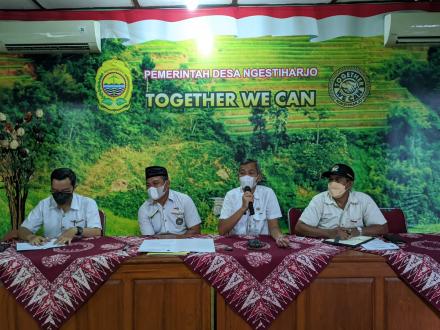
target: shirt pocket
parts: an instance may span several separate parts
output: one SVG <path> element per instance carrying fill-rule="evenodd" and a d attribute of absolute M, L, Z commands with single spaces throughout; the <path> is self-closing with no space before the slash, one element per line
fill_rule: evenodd
<path fill-rule="evenodd" d="M 185 227 L 185 217 L 184 210 L 181 208 L 173 208 L 170 213 L 171 213 L 173 221 L 173 223 L 177 228 L 181 228 Z"/>
<path fill-rule="evenodd" d="M 254 208 L 254 212 L 253 219 L 256 221 L 262 221 L 266 220 L 267 216 L 266 215 L 266 209 L 257 207 L 258 208 Z"/>
<path fill-rule="evenodd" d="M 332 228 L 338 227 L 339 225 L 339 220 L 340 216 L 339 214 L 335 214 L 331 212 L 323 212 L 322 217 L 320 220 L 319 225 L 319 227 Z"/>
<path fill-rule="evenodd" d="M 78 227 L 76 226 L 83 227 L 83 228 L 87 227 L 87 218 L 85 210 L 81 209 L 83 210 L 71 210 L 66 214 L 66 218 L 68 218 L 70 223 L 70 227 Z"/>
<path fill-rule="evenodd" d="M 249 230 L 254 233 L 256 232 L 261 234 L 266 222 L 266 218 L 265 210 L 259 210 L 255 209 L 255 213 L 252 218 L 252 222 L 251 222 Z"/>
<path fill-rule="evenodd" d="M 82 227 L 84 228 L 86 223 L 85 219 L 81 218 L 74 218 L 70 220 L 70 226 L 73 227 L 78 227 L 76 226 Z"/>
<path fill-rule="evenodd" d="M 358 217 L 354 216 L 356 217 L 348 217 L 347 221 L 347 227 L 351 227 L 349 228 L 363 226 L 363 221 L 362 217 Z"/>
<path fill-rule="evenodd" d="M 77 216 L 77 214 L 71 214 L 73 215 L 67 214 L 62 218 L 61 225 L 61 233 L 68 229 L 76 227 L 85 227 L 85 220 Z"/>

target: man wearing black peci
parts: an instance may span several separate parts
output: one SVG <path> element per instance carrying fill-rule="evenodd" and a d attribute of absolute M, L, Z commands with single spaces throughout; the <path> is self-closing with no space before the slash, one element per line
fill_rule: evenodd
<path fill-rule="evenodd" d="M 156 235 L 157 238 L 180 238 L 189 237 L 200 234 L 200 229 L 201 220 L 196 207 L 191 198 L 186 194 L 169 189 L 171 184 L 166 168 L 161 166 L 150 166 L 145 169 L 145 175 L 148 198 L 139 209 L 138 214 L 138 221 L 142 235 Z"/>

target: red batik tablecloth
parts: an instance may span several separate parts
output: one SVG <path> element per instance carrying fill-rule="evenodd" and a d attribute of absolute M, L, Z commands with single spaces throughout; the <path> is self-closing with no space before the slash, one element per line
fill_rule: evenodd
<path fill-rule="evenodd" d="M 123 261 L 129 257 L 136 255 L 139 244 L 139 238 L 122 238 L 101 237 L 97 238 L 85 238 L 74 242 L 68 246 L 46 250 L 18 252 L 12 247 L 0 254 L 0 279 L 8 290 L 16 299 L 33 317 L 43 329 L 57 329 L 84 303 L 90 298 L 93 294 L 110 276 Z"/>
<path fill-rule="evenodd" d="M 210 283 L 221 294 L 232 309 L 236 312 L 254 329 L 267 329 L 273 321 L 301 291 L 308 287 L 312 281 L 329 263 L 332 257 L 346 249 L 334 246 L 323 243 L 319 240 L 301 237 L 289 236 L 290 247 L 283 249 L 277 247 L 274 240 L 270 237 L 259 237 L 266 244 L 263 248 L 256 250 L 247 250 L 247 243 L 249 237 L 220 237 L 215 238 L 216 253 L 205 253 L 191 254 L 184 258 L 186 264 Z M 231 247 L 232 251 L 224 250 Z"/>
<path fill-rule="evenodd" d="M 401 250 L 371 251 L 366 251 L 381 255 L 386 258 L 387 262 L 400 278 L 405 282 L 421 297 L 433 306 L 436 310 L 440 312 L 440 235 L 426 234 L 411 234 L 398 234 L 405 240 L 406 244 L 400 244 Z"/>

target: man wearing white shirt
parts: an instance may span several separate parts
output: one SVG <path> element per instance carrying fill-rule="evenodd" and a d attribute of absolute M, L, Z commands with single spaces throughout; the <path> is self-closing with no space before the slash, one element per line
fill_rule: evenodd
<path fill-rule="evenodd" d="M 200 226 L 201 220 L 194 203 L 191 198 L 187 195 L 170 189 L 170 182 L 166 168 L 159 166 L 150 166 L 145 169 L 146 182 L 149 199 L 145 201 L 138 211 L 138 219 L 140 228 L 142 235 L 157 235 L 158 238 L 178 238 L 189 237 L 200 233 Z"/>
<path fill-rule="evenodd" d="M 226 194 L 221 211 L 218 229 L 221 235 L 229 234 L 238 235 L 255 234 L 270 235 L 275 239 L 278 246 L 283 247 L 287 247 L 289 243 L 288 239 L 282 235 L 278 224 L 278 220 L 282 215 L 276 196 L 272 189 L 258 184 L 262 179 L 262 175 L 256 160 L 247 160 L 239 165 L 239 175 L 240 187 L 232 189 Z"/>
<path fill-rule="evenodd" d="M 365 193 L 353 191 L 352 188 L 355 177 L 354 171 L 348 165 L 342 164 L 335 164 L 330 170 L 323 173 L 322 176 L 328 178 L 328 191 L 323 192 L 315 196 L 301 215 L 299 220 L 295 228 L 296 232 L 306 236 L 331 238 L 348 239 L 352 237 L 361 235 L 372 236 L 381 235 L 388 232 L 387 222 L 382 213 L 372 198 Z"/>
<path fill-rule="evenodd" d="M 57 168 L 51 174 L 51 188 L 52 196 L 40 201 L 38 204 L 30 213 L 19 229 L 19 238 L 25 240 L 34 245 L 39 245 L 45 243 L 48 238 L 57 238 L 56 244 L 70 244 L 74 236 L 83 237 L 99 236 L 101 233 L 101 224 L 97 204 L 93 199 L 76 194 L 74 191 L 76 187 L 76 175 L 71 169 L 65 168 Z M 39 230 L 43 225 L 44 233 L 44 237 L 34 234 Z"/>

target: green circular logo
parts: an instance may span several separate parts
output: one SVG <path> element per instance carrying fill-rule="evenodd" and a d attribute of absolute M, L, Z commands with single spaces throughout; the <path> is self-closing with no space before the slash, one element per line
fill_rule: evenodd
<path fill-rule="evenodd" d="M 329 95 L 336 103 L 344 107 L 354 107 L 364 102 L 369 94 L 370 90 L 370 83 L 366 74 L 358 67 L 342 67 L 334 72 L 331 77 L 328 85 Z"/>

